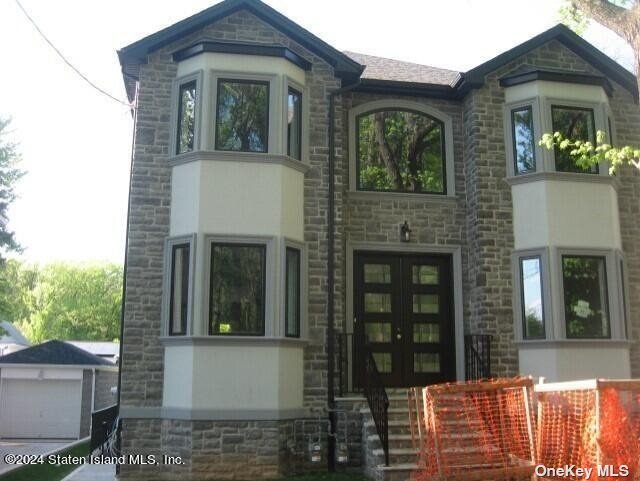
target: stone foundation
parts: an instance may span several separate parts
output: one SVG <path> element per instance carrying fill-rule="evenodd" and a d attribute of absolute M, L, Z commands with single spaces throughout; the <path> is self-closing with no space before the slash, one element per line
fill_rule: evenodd
<path fill-rule="evenodd" d="M 153 455 L 158 465 L 129 463 L 121 466 L 118 479 L 124 481 L 178 480 L 183 481 L 272 479 L 278 477 L 315 471 L 325 471 L 327 467 L 327 417 L 274 421 L 204 421 L 153 419 L 124 419 L 122 433 L 122 453 L 125 457 L 140 455 L 144 458 Z M 352 411 L 348 414 L 349 464 L 339 469 L 355 468 L 361 465 L 361 424 L 359 412 Z M 309 443 L 318 437 L 319 426 L 322 460 L 318 463 L 310 462 Z M 338 441 L 342 440 L 345 432 L 344 418 L 339 418 Z M 182 464 L 166 463 L 164 456 L 181 458 Z"/>

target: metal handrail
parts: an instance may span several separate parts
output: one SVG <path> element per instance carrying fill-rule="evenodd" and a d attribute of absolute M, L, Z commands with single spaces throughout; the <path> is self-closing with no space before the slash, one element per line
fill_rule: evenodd
<path fill-rule="evenodd" d="M 482 334 L 473 334 L 469 335 L 465 335 L 465 377 L 467 381 L 487 379 L 492 378 L 491 369 L 491 345 L 492 335 Z"/>
<path fill-rule="evenodd" d="M 388 416 L 389 400 L 381 376 L 372 353 L 370 349 L 365 348 L 364 365 L 364 374 L 363 378 L 364 382 L 364 393 L 372 415 L 378 436 L 379 436 L 385 457 L 385 465 L 389 467 L 389 449 Z"/>

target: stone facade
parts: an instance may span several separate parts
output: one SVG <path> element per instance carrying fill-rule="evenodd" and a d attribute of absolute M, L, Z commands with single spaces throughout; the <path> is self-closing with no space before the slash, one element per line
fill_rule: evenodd
<path fill-rule="evenodd" d="M 121 465 L 120 479 L 140 481 L 154 479 L 248 479 L 275 477 L 325 466 L 308 464 L 308 443 L 319 429 L 323 448 L 326 444 L 327 356 L 327 273 L 328 97 L 341 84 L 327 62 L 246 11 L 239 11 L 151 54 L 146 63 L 139 65 L 139 92 L 134 158 L 132 167 L 121 393 L 121 406 L 148 409 L 148 414 L 122 420 L 122 454 L 181 456 L 184 464 L 151 466 Z M 308 256 L 308 339 L 304 356 L 304 419 L 264 421 L 205 421 L 162 418 L 163 360 L 160 313 L 164 266 L 164 239 L 169 233 L 171 182 L 169 151 L 172 85 L 177 69 L 170 54 L 202 38 L 285 45 L 312 63 L 308 72 L 310 169 L 304 179 L 304 235 Z M 359 92 L 346 94 L 338 99 L 336 112 L 335 283 L 335 314 L 337 331 L 347 328 L 347 242 L 398 243 L 398 226 L 407 219 L 415 233 L 412 243 L 462 248 L 463 319 L 466 333 L 493 334 L 492 357 L 494 375 L 510 376 L 518 373 L 518 354 L 514 342 L 512 259 L 513 245 L 513 209 L 510 186 L 504 181 L 507 174 L 503 120 L 504 92 L 497 79 L 525 65 L 597 73 L 595 69 L 554 40 L 488 75 L 485 84 L 457 101 L 415 97 L 409 99 L 448 114 L 453 120 L 455 198 L 420 198 L 355 195 L 349 191 L 348 111 L 356 105 L 389 97 Z M 640 175 L 628 168 L 620 175 L 619 204 L 623 245 L 627 262 L 633 331 L 632 367 L 634 375 L 640 376 L 640 228 L 635 220 L 640 210 Z M 627 91 L 615 84 L 611 101 L 618 142 L 640 144 L 640 112 Z M 349 466 L 356 467 L 364 463 L 362 400 L 337 406 L 345 413 L 337 428 L 349 433 Z M 107 399 L 102 390 L 97 399 Z"/>

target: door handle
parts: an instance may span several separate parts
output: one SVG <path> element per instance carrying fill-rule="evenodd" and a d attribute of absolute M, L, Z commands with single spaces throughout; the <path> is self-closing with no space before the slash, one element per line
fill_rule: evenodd
<path fill-rule="evenodd" d="M 402 337 L 402 334 L 398 332 L 396 335 L 396 337 L 399 341 Z"/>

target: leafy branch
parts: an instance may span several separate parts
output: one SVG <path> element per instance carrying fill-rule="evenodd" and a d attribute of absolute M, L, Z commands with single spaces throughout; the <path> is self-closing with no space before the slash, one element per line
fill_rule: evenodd
<path fill-rule="evenodd" d="M 559 132 L 551 133 L 544 133 L 538 145 L 551 150 L 557 149 L 561 151 L 568 151 L 571 156 L 579 167 L 585 168 L 605 162 L 609 163 L 609 173 L 613 174 L 620 165 L 626 164 L 631 165 L 640 170 L 640 148 L 628 146 L 617 148 L 605 142 L 606 138 L 605 132 L 599 130 L 596 134 L 596 145 L 589 141 L 575 140 L 566 138 Z"/>

